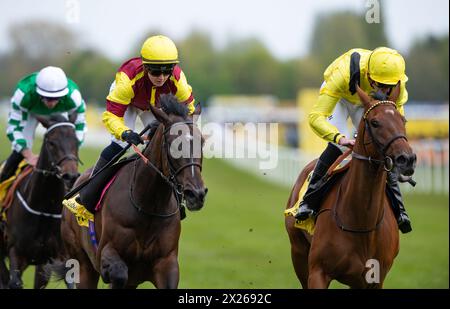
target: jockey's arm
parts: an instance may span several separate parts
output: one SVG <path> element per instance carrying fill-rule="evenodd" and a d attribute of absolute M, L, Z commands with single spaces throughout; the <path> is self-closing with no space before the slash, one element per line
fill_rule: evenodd
<path fill-rule="evenodd" d="M 328 117 L 331 116 L 336 105 L 340 98 L 323 93 L 319 95 L 318 100 L 314 106 L 308 116 L 309 124 L 314 133 L 326 141 L 331 142 L 339 143 L 340 139 L 345 136 L 339 132 L 337 128 L 328 122 Z"/>
<path fill-rule="evenodd" d="M 189 111 L 189 115 L 193 115 L 195 111 L 195 99 L 193 95 L 192 88 L 188 83 L 185 74 L 180 69 L 179 74 L 179 76 L 176 76 L 172 77 L 172 79 L 177 87 L 177 91 L 175 95 L 180 103 L 186 105 Z"/>
<path fill-rule="evenodd" d="M 123 72 L 119 71 L 116 75 L 115 80 L 111 86 L 110 91 L 106 99 L 106 110 L 103 114 L 102 121 L 109 132 L 114 135 L 114 137 L 120 140 L 122 139 L 122 133 L 131 129 L 125 125 L 123 117 L 131 101 L 134 96 L 134 92 L 132 88 L 132 84 L 128 76 Z"/>
<path fill-rule="evenodd" d="M 16 152 L 21 153 L 24 149 L 28 147 L 26 139 L 23 132 L 24 128 L 27 128 L 27 125 L 30 114 L 27 108 L 22 107 L 21 104 L 25 94 L 22 90 L 18 88 L 11 99 L 11 107 L 8 118 L 7 131 L 7 138 L 11 141 L 13 148 Z"/>
<path fill-rule="evenodd" d="M 70 114 L 74 114 L 75 118 L 74 120 L 76 135 L 80 146 L 84 141 L 85 133 L 87 130 L 85 113 L 86 109 L 86 105 L 84 100 L 82 99 L 81 94 L 77 88 L 71 95 L 72 101 L 75 107 L 69 111 Z"/>
<path fill-rule="evenodd" d="M 122 133 L 126 131 L 131 130 L 125 125 L 124 121 L 123 116 L 128 106 L 129 105 L 125 105 L 109 101 L 107 101 L 107 110 L 103 114 L 103 122 L 108 131 L 112 134 L 118 139 L 122 139 Z"/>

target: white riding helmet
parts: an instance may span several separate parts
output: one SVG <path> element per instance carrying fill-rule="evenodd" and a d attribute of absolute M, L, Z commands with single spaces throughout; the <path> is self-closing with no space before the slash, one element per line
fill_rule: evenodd
<path fill-rule="evenodd" d="M 62 97 L 68 94 L 69 90 L 67 86 L 68 86 L 68 81 L 66 76 L 63 70 L 58 67 L 49 66 L 40 70 L 36 78 L 36 92 L 40 95 L 44 97 L 52 97 L 50 98 Z"/>

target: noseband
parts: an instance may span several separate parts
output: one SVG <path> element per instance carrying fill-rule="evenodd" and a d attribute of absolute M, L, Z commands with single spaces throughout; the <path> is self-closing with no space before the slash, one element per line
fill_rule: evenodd
<path fill-rule="evenodd" d="M 352 157 L 362 160 L 368 161 L 371 163 L 384 164 L 384 169 L 388 172 L 392 170 L 394 166 L 394 162 L 391 157 L 386 155 L 386 152 L 395 140 L 402 138 L 407 141 L 407 137 L 402 134 L 397 134 L 390 138 L 388 142 L 384 145 L 376 139 L 369 124 L 368 117 L 369 113 L 374 109 L 379 106 L 389 104 L 393 106 L 396 110 L 396 104 L 392 101 L 386 100 L 382 100 L 372 105 L 365 113 L 363 117 L 364 125 L 363 140 L 365 135 L 365 130 L 368 131 L 371 138 L 371 141 L 367 143 L 363 142 L 364 147 L 366 154 L 367 152 L 365 146 L 373 142 L 377 151 L 384 160 L 379 160 L 364 156 L 355 152 L 352 153 Z"/>

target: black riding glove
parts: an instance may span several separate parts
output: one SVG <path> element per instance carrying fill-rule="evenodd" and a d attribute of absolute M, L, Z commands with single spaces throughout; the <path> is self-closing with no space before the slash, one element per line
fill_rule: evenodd
<path fill-rule="evenodd" d="M 123 132 L 121 136 L 122 140 L 135 145 L 143 144 L 143 140 L 141 138 L 139 134 L 131 130 L 127 130 Z"/>

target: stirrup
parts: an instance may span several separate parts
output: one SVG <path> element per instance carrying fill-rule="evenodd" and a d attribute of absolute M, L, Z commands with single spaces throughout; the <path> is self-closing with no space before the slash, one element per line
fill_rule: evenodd
<path fill-rule="evenodd" d="M 89 227 L 89 221 L 94 221 L 94 215 L 83 206 L 82 204 L 78 203 L 76 199 L 79 195 L 79 194 L 76 195 L 72 197 L 73 198 L 63 200 L 62 203 L 66 208 L 74 214 L 77 221 L 78 225 L 82 226 Z"/>

